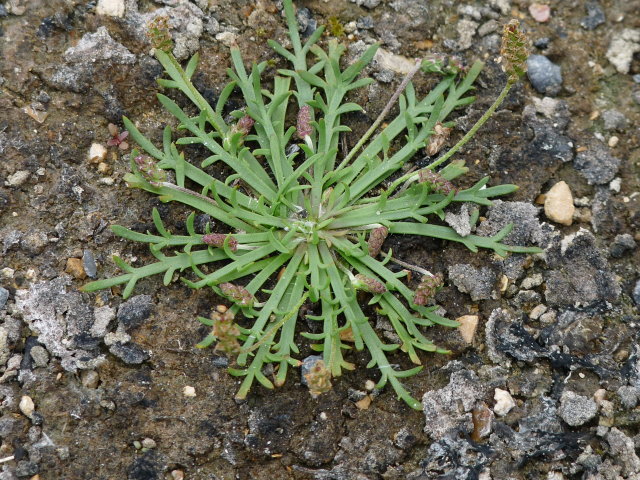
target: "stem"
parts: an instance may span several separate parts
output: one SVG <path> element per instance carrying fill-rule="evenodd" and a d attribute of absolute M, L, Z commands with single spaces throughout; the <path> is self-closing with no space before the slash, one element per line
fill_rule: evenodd
<path fill-rule="evenodd" d="M 351 159 L 357 152 L 368 140 L 382 122 L 396 102 L 401 93 L 403 92 L 410 81 L 420 68 L 423 61 L 418 60 L 412 69 L 407 74 L 382 111 L 372 125 L 344 159 L 336 169 L 338 171 L 345 167 Z"/>
<path fill-rule="evenodd" d="M 427 270 L 417 266 L 413 265 L 392 257 L 390 257 L 390 261 L 399 265 L 403 267 L 407 268 L 423 275 L 428 275 L 426 276 L 435 277 L 432 273 Z"/>
<path fill-rule="evenodd" d="M 458 151 L 461 147 L 465 145 L 496 111 L 497 109 L 503 102 L 512 87 L 516 82 L 509 79 L 507 83 L 498 97 L 490 107 L 458 143 L 445 154 L 430 164 L 425 168 L 433 169 L 446 161 Z"/>

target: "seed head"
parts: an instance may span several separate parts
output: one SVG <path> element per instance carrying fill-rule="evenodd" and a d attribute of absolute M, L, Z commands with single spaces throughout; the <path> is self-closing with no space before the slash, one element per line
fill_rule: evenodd
<path fill-rule="evenodd" d="M 235 126 L 235 130 L 245 136 L 250 132 L 255 122 L 253 118 L 248 115 L 245 115 L 240 119 Z"/>
<path fill-rule="evenodd" d="M 383 244 L 388 234 L 388 230 L 385 226 L 381 226 L 372 230 L 369 237 L 368 244 L 369 255 L 375 258 L 380 252 Z"/>
<path fill-rule="evenodd" d="M 168 53 L 172 50 L 173 44 L 169 29 L 169 18 L 166 16 L 158 16 L 149 22 L 148 27 L 147 35 L 153 48 Z"/>
<path fill-rule="evenodd" d="M 502 39 L 501 52 L 502 63 L 504 71 L 509 75 L 509 82 L 514 83 L 527 72 L 527 67 L 526 63 L 528 56 L 528 39 L 522 32 L 519 27 L 519 22 L 516 20 L 512 20 L 504 26 Z"/>
<path fill-rule="evenodd" d="M 203 235 L 202 240 L 205 244 L 220 248 L 223 248 L 225 240 L 228 238 L 228 245 L 229 249 L 233 252 L 237 251 L 238 243 L 236 239 L 232 236 L 227 234 L 211 233 Z"/>
<path fill-rule="evenodd" d="M 246 288 L 229 283 L 222 283 L 217 286 L 221 289 L 222 294 L 234 301 L 238 304 L 243 307 L 250 307 L 254 305 L 255 298 Z"/>
<path fill-rule="evenodd" d="M 308 373 L 304 375 L 310 392 L 314 398 L 321 394 L 329 391 L 332 387 L 330 379 L 331 379 L 331 372 L 327 369 L 323 360 L 317 360 Z"/>
<path fill-rule="evenodd" d="M 214 350 L 219 350 L 230 356 L 240 354 L 241 347 L 238 340 L 241 333 L 237 325 L 233 321 L 234 315 L 229 309 L 223 313 L 215 312 L 210 316 L 214 322 L 213 327 L 213 334 L 218 341 Z"/>
<path fill-rule="evenodd" d="M 381 294 L 386 292 L 387 290 L 386 286 L 378 280 L 361 274 L 357 274 L 352 282 L 353 287 L 356 289 L 375 294 Z"/>
<path fill-rule="evenodd" d="M 454 191 L 455 193 L 456 189 L 451 182 L 446 179 L 441 175 L 427 168 L 418 171 L 418 181 L 421 183 L 428 183 L 431 187 L 434 192 L 440 193 L 444 195 L 447 195 L 453 191 Z"/>
<path fill-rule="evenodd" d="M 306 136 L 310 136 L 312 132 L 311 119 L 311 107 L 307 105 L 303 105 L 300 109 L 298 113 L 297 120 L 297 134 L 299 138 L 304 140 Z"/>
<path fill-rule="evenodd" d="M 134 160 L 140 173 L 147 181 L 153 185 L 166 181 L 167 175 L 165 171 L 158 167 L 157 162 L 150 157 L 143 155 L 138 155 Z"/>
<path fill-rule="evenodd" d="M 443 277 L 441 273 L 437 273 L 436 275 L 427 275 L 423 276 L 420 283 L 415 291 L 413 300 L 414 304 L 423 306 L 427 304 L 429 300 L 435 295 L 438 289 L 442 287 L 443 283 Z"/>
<path fill-rule="evenodd" d="M 452 130 L 452 128 L 445 127 L 441 122 L 437 122 L 434 128 L 434 132 L 429 139 L 429 143 L 426 148 L 427 155 L 432 156 L 436 155 L 442 148 L 445 144 L 449 137 Z"/>

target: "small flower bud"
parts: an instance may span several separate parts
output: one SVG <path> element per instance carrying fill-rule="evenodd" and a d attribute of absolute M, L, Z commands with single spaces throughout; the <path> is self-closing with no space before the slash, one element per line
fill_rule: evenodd
<path fill-rule="evenodd" d="M 434 128 L 434 132 L 429 139 L 429 143 L 426 148 L 427 155 L 432 156 L 436 155 L 442 148 L 445 144 L 449 137 L 452 130 L 452 128 L 444 127 L 441 122 L 437 122 Z"/>
<path fill-rule="evenodd" d="M 512 20 L 504 26 L 502 39 L 501 52 L 502 63 L 504 71 L 509 75 L 509 82 L 515 82 L 526 73 L 527 69 L 528 47 L 528 40 L 519 27 L 519 22 L 516 20 Z"/>
<path fill-rule="evenodd" d="M 418 172 L 418 181 L 421 183 L 428 183 L 433 191 L 445 195 L 456 191 L 456 189 L 451 182 L 446 179 L 439 174 L 429 169 L 423 169 Z"/>
<path fill-rule="evenodd" d="M 385 226 L 381 226 L 372 230 L 369 237 L 368 244 L 369 255 L 375 258 L 380 252 L 382 248 L 384 242 L 388 234 L 388 230 Z"/>
<path fill-rule="evenodd" d="M 352 286 L 356 289 L 375 294 L 381 294 L 386 292 L 387 290 L 386 286 L 378 280 L 361 274 L 357 274 L 354 281 L 352 281 Z"/>
<path fill-rule="evenodd" d="M 166 181 L 167 175 L 165 171 L 159 168 L 155 160 L 150 157 L 142 155 L 138 155 L 134 160 L 139 171 L 146 180 L 152 184 L 160 183 Z"/>
<path fill-rule="evenodd" d="M 298 113 L 297 120 L 297 134 L 299 138 L 304 140 L 307 136 L 311 135 L 312 131 L 311 120 L 311 111 L 312 113 L 311 106 L 305 105 L 300 108 Z"/>
<path fill-rule="evenodd" d="M 439 288 L 441 288 L 443 284 L 443 277 L 441 273 L 434 275 L 427 275 L 423 276 L 420 283 L 415 291 L 413 300 L 414 304 L 423 306 L 427 304 L 430 298 L 434 296 Z"/>
<path fill-rule="evenodd" d="M 173 47 L 172 39 L 169 30 L 169 18 L 166 16 L 156 16 L 148 25 L 147 35 L 153 48 L 163 51 L 167 53 L 171 51 Z"/>
<path fill-rule="evenodd" d="M 316 361 L 314 365 L 310 368 L 309 373 L 305 374 L 304 377 L 307 383 L 310 393 L 314 398 L 321 394 L 329 391 L 332 387 L 330 379 L 331 379 L 331 372 L 326 367 L 324 361 L 320 359 Z"/>
<path fill-rule="evenodd" d="M 227 355 L 235 355 L 240 353 L 241 347 L 238 340 L 241 333 L 237 325 L 233 322 L 234 316 L 232 312 L 228 310 L 224 313 L 214 312 L 211 317 L 214 322 L 213 327 L 213 334 L 218 340 L 215 349 L 223 352 Z"/>
<path fill-rule="evenodd" d="M 234 128 L 236 132 L 238 132 L 245 136 L 249 134 L 255 122 L 255 121 L 250 115 L 246 115 L 239 119 Z"/>
<path fill-rule="evenodd" d="M 229 249 L 233 252 L 237 251 L 238 243 L 236 239 L 232 236 L 227 234 L 211 233 L 203 235 L 202 240 L 205 244 L 220 248 L 223 248 L 225 240 L 228 238 L 228 245 Z"/>
<path fill-rule="evenodd" d="M 240 305 L 244 307 L 250 307 L 254 304 L 255 298 L 246 288 L 229 283 L 222 283 L 218 285 L 218 286 L 223 294 Z"/>

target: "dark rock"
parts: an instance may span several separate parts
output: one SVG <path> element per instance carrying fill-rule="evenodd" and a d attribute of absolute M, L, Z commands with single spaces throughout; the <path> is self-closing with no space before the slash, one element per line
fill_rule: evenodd
<path fill-rule="evenodd" d="M 417 438 L 408 428 L 404 427 L 394 435 L 394 444 L 402 450 L 408 450 L 414 446 L 417 442 Z"/>
<path fill-rule="evenodd" d="M 31 370 L 33 367 L 33 360 L 31 356 L 31 351 L 33 347 L 38 346 L 43 346 L 38 342 L 38 338 L 34 336 L 30 336 L 26 339 L 25 343 L 23 356 L 20 365 L 20 370 Z"/>
<path fill-rule="evenodd" d="M 207 233 L 207 226 L 212 228 L 214 224 L 210 215 L 204 214 L 197 214 L 194 220 L 194 228 L 196 233 L 203 234 Z"/>
<path fill-rule="evenodd" d="M 374 26 L 374 22 L 371 16 L 365 16 L 363 17 L 359 17 L 356 22 L 356 25 L 358 29 L 372 29 Z"/>
<path fill-rule="evenodd" d="M 6 288 L 0 287 L 0 308 L 4 307 L 9 297 L 9 292 Z"/>
<path fill-rule="evenodd" d="M 150 355 L 138 345 L 134 343 L 127 343 L 125 344 L 119 342 L 112 344 L 109 350 L 111 353 L 121 359 L 125 364 L 140 364 L 149 359 Z"/>
<path fill-rule="evenodd" d="M 615 203 L 612 199 L 612 191 L 606 186 L 596 187 L 596 192 L 592 202 L 591 210 L 592 214 L 591 219 L 591 223 L 594 232 L 599 233 L 605 232 L 612 233 L 619 231 L 622 227 L 622 222 L 619 215 L 616 215 L 615 208 Z"/>
<path fill-rule="evenodd" d="M 89 278 L 96 278 L 97 274 L 97 266 L 93 254 L 89 249 L 85 249 L 83 253 L 82 261 L 83 263 L 83 267 L 85 272 Z"/>
<path fill-rule="evenodd" d="M 127 329 L 132 329 L 141 326 L 150 315 L 152 311 L 153 305 L 152 299 L 150 295 L 136 295 L 125 302 L 118 308 L 117 317 L 118 321 L 122 323 Z"/>
<path fill-rule="evenodd" d="M 149 450 L 141 456 L 136 457 L 129 467 L 127 473 L 128 473 L 127 480 L 161 480 L 163 477 L 163 472 L 166 467 L 155 450 Z"/>
<path fill-rule="evenodd" d="M 620 258 L 626 254 L 634 250 L 637 246 L 635 240 L 631 234 L 620 234 L 615 237 L 613 242 L 610 247 L 609 252 L 612 257 L 616 258 Z"/>
<path fill-rule="evenodd" d="M 39 472 L 39 467 L 36 463 L 26 460 L 22 460 L 18 462 L 16 467 L 15 474 L 19 477 L 29 477 L 34 475 Z"/>
<path fill-rule="evenodd" d="M 582 27 L 588 30 L 593 30 L 605 22 L 605 14 L 601 7 L 597 1 L 588 1 L 585 5 L 587 16 L 580 23 Z"/>
<path fill-rule="evenodd" d="M 449 279 L 461 292 L 468 293 L 473 301 L 484 300 L 491 298 L 492 291 L 497 278 L 496 274 L 490 268 L 484 267 L 479 269 L 467 264 L 457 264 L 448 268 Z"/>
<path fill-rule="evenodd" d="M 544 342 L 547 346 L 556 345 L 567 348 L 571 353 L 584 355 L 593 352 L 594 344 L 597 339 L 602 335 L 603 327 L 603 321 L 601 317 L 596 315 L 572 311 L 565 311 L 558 317 L 557 322 L 543 331 L 538 339 Z"/>
<path fill-rule="evenodd" d="M 536 48 L 543 50 L 549 47 L 550 42 L 550 38 L 548 37 L 544 37 L 534 41 L 533 44 Z"/>
<path fill-rule="evenodd" d="M 587 149 L 577 153 L 574 162 L 574 166 L 586 179 L 589 184 L 602 184 L 609 183 L 615 176 L 618 170 L 620 163 L 619 159 L 612 156 L 608 148 L 600 142 L 596 140 L 592 140 L 586 145 Z"/>
<path fill-rule="evenodd" d="M 317 20 L 313 18 L 311 13 L 309 9 L 304 7 L 298 9 L 296 13 L 296 17 L 298 24 L 298 29 L 302 34 L 303 37 L 310 36 L 317 28 Z"/>
<path fill-rule="evenodd" d="M 546 57 L 542 55 L 530 55 L 527 61 L 527 75 L 533 87 L 540 93 L 552 96 L 557 95 L 560 91 L 562 84 L 562 80 L 561 67 L 553 63 Z"/>
<path fill-rule="evenodd" d="M 611 302 L 616 300 L 620 292 L 620 288 L 605 258 L 595 245 L 595 237 L 589 232 L 583 229 L 575 234 L 564 238 L 562 242 L 558 241 L 547 249 L 546 258 L 549 269 L 545 272 L 546 280 L 546 288 L 545 295 L 547 302 L 550 306 L 561 306 L 568 307 L 577 305 L 590 306 L 603 302 Z"/>

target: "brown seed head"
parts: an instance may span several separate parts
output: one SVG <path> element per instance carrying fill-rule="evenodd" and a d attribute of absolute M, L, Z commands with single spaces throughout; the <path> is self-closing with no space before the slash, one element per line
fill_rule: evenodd
<path fill-rule="evenodd" d="M 231 299 L 241 306 L 245 307 L 249 307 L 253 305 L 255 298 L 246 288 L 229 283 L 222 283 L 218 285 L 218 286 L 223 294 Z"/>
<path fill-rule="evenodd" d="M 504 26 L 502 40 L 501 51 L 502 63 L 504 71 L 509 75 L 509 82 L 514 83 L 525 74 L 527 70 L 527 66 L 526 62 L 529 54 L 528 49 L 528 38 L 521 32 L 518 20 L 512 20 Z"/>
<path fill-rule="evenodd" d="M 298 113 L 297 120 L 297 134 L 300 139 L 303 139 L 307 136 L 311 135 L 312 131 L 311 120 L 311 107 L 307 105 L 303 105 L 300 109 Z"/>
<path fill-rule="evenodd" d="M 381 226 L 372 230 L 369 237 L 368 244 L 369 255 L 375 258 L 380 252 L 384 242 L 388 234 L 388 230 L 385 226 Z"/>
<path fill-rule="evenodd" d="M 450 181 L 446 179 L 441 175 L 427 168 L 418 171 L 418 181 L 421 183 L 428 183 L 434 192 L 444 194 L 442 195 L 447 195 L 453 191 L 454 191 L 455 193 L 456 189 Z"/>
<path fill-rule="evenodd" d="M 423 306 L 427 304 L 429 300 L 435 295 L 438 289 L 442 287 L 443 283 L 443 275 L 439 273 L 435 275 L 427 275 L 423 276 L 419 285 L 414 294 L 414 298 L 413 300 L 414 304 Z"/>
<path fill-rule="evenodd" d="M 358 273 L 355 277 L 355 281 L 352 282 L 353 287 L 360 290 L 370 293 L 377 294 L 381 294 L 386 292 L 387 290 L 386 286 L 378 280 Z"/>
<path fill-rule="evenodd" d="M 169 29 L 169 18 L 166 16 L 158 16 L 149 22 L 148 27 L 147 35 L 153 48 L 168 53 L 172 50 L 173 44 Z"/>

